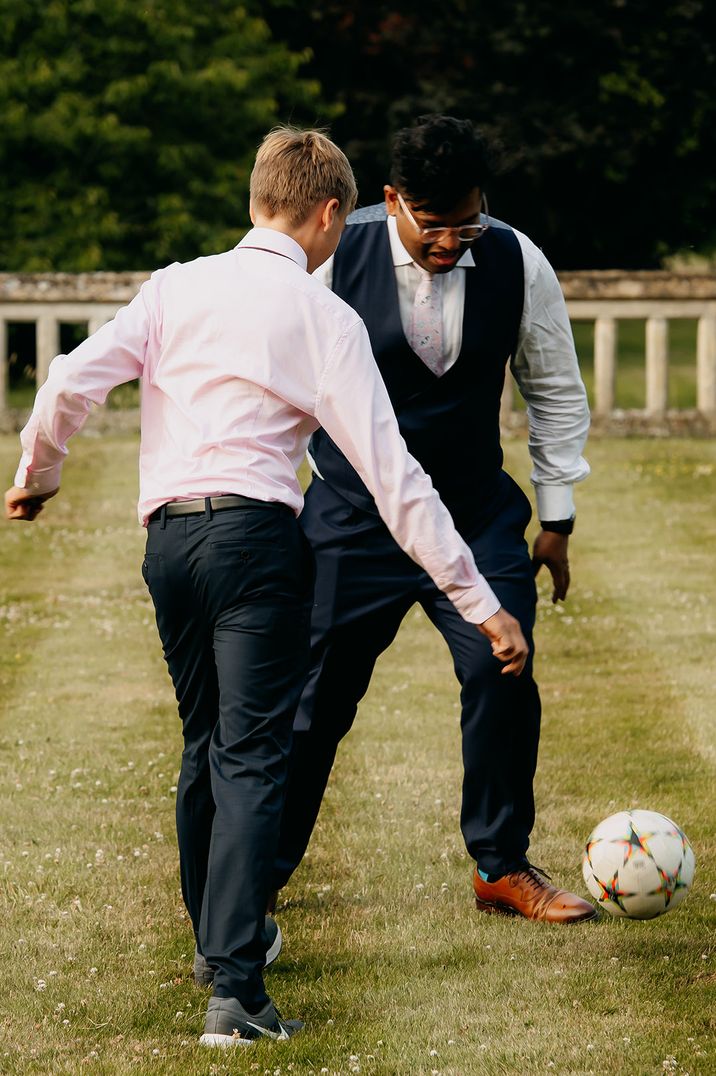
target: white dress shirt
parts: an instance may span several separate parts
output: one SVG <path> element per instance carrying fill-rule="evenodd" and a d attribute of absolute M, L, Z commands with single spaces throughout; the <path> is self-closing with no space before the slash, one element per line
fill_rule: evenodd
<path fill-rule="evenodd" d="M 421 466 L 407 452 L 386 389 L 378 371 L 363 322 L 347 304 L 306 273 L 306 253 L 291 237 L 272 229 L 253 229 L 234 250 L 184 264 L 174 264 L 153 274 L 126 308 L 71 353 L 55 358 L 21 437 L 23 454 L 14 483 L 41 494 L 58 488 L 68 439 L 83 424 L 92 402 L 103 403 L 111 387 L 138 377 L 142 378 L 139 516 L 142 523 L 165 502 L 228 493 L 287 504 L 298 514 L 304 502 L 296 474 L 311 434 L 322 425 L 357 471 L 375 499 L 379 512 L 401 547 L 429 573 L 467 621 L 482 623 L 500 606 Z"/>
<path fill-rule="evenodd" d="M 511 368 L 527 407 L 529 426 L 529 447 L 533 465 L 531 478 L 535 488 L 539 520 L 546 521 L 565 520 L 574 516 L 573 484 L 589 475 L 589 466 L 581 455 L 589 428 L 589 414 L 586 393 L 581 377 L 565 303 L 555 272 L 543 254 L 527 236 L 514 230 L 522 252 L 524 267 L 524 307 L 518 334 L 517 351 L 511 362 Z M 442 274 L 443 308 L 444 373 L 455 363 L 461 350 L 465 292 L 465 274 L 476 264 L 469 248 L 450 272 Z M 401 320 L 407 337 L 409 331 L 420 272 L 399 238 L 395 216 L 387 216 L 387 226 L 396 278 Z M 314 273 L 328 288 L 332 287 L 332 258 Z"/>

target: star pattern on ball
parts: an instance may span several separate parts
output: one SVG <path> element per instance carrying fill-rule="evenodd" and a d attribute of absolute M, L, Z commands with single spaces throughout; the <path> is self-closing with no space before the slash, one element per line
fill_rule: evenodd
<path fill-rule="evenodd" d="M 674 827 L 673 835 L 678 837 L 680 839 L 682 848 L 682 857 L 690 850 L 691 846 L 684 832 L 679 827 Z"/>
<path fill-rule="evenodd" d="M 603 842 L 603 838 L 598 838 L 594 840 L 589 840 L 585 847 L 585 851 L 589 864 L 593 868 L 591 856 L 592 849 L 596 847 Z"/>
<path fill-rule="evenodd" d="M 679 826 L 666 816 L 655 812 L 638 809 L 618 812 L 602 821 L 591 833 L 584 847 L 582 870 L 585 883 L 602 908 L 614 915 L 623 915 L 631 919 L 652 919 L 680 905 L 691 887 L 695 868 L 695 857 L 690 843 Z"/>
<path fill-rule="evenodd" d="M 628 914 L 623 902 L 623 898 L 638 896 L 636 892 L 621 888 L 619 880 L 619 872 L 617 871 L 607 883 L 603 883 L 600 879 L 596 879 L 600 889 L 600 894 L 599 901 L 611 901 L 617 905 L 621 910 Z"/>
<path fill-rule="evenodd" d="M 681 873 L 681 863 L 676 872 L 669 872 L 655 863 L 661 881 L 655 890 L 650 891 L 649 895 L 656 896 L 663 893 L 666 908 L 669 905 L 678 887 L 679 878 Z"/>
<path fill-rule="evenodd" d="M 684 881 L 683 871 L 684 865 L 682 860 L 675 882 L 674 893 L 684 890 L 688 890 L 690 887 L 690 883 Z"/>
<path fill-rule="evenodd" d="M 613 838 L 611 843 L 618 845 L 622 845 L 624 849 L 624 856 L 623 863 L 625 864 L 630 861 L 638 851 L 648 856 L 651 855 L 648 843 L 649 839 L 657 835 L 656 831 L 646 832 L 641 833 L 635 828 L 633 823 L 629 821 L 629 832 L 620 838 Z"/>

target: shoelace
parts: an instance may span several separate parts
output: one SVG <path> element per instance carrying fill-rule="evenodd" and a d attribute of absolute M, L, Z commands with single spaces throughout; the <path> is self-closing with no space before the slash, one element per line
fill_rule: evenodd
<path fill-rule="evenodd" d="M 547 882 L 551 882 L 551 876 L 545 870 L 531 863 L 528 867 L 520 871 L 516 872 L 517 876 L 523 878 L 530 884 L 539 888 L 546 888 Z"/>

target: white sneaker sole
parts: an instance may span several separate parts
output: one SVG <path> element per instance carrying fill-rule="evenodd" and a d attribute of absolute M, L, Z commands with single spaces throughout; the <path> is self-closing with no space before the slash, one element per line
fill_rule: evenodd
<path fill-rule="evenodd" d="M 221 1048 L 238 1047 L 248 1047 L 258 1040 L 243 1039 L 228 1035 L 203 1033 L 198 1042 L 204 1046 Z"/>
<path fill-rule="evenodd" d="M 205 1033 L 201 1036 L 199 1041 L 201 1045 L 224 1048 L 235 1046 L 250 1046 L 254 1042 L 259 1041 L 259 1039 L 245 1039 L 238 1036 L 213 1033 Z M 260 1037 L 279 1042 L 286 1041 L 291 1037 L 283 1027 L 280 1033 L 274 1033 L 266 1030 Z M 252 1026 L 261 1031 L 257 1024 Z"/>

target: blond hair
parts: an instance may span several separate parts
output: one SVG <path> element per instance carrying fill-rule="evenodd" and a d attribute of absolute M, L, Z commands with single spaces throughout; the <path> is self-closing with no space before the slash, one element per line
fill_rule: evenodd
<path fill-rule="evenodd" d="M 250 181 L 250 191 L 254 206 L 269 217 L 280 216 L 286 218 L 293 227 L 304 222 L 313 208 L 321 201 L 333 198 L 338 200 L 341 212 L 350 213 L 356 206 L 357 190 L 352 168 L 344 153 L 324 134 L 317 130 L 301 130 L 287 126 L 274 128 L 264 139 L 258 151 Z"/>

